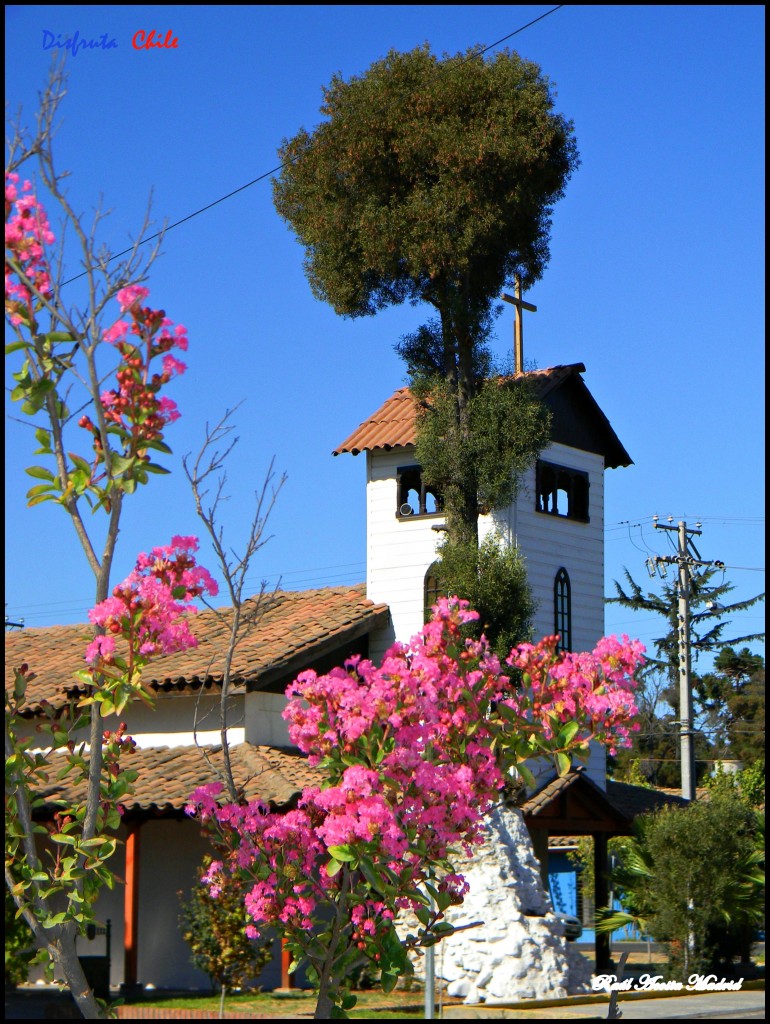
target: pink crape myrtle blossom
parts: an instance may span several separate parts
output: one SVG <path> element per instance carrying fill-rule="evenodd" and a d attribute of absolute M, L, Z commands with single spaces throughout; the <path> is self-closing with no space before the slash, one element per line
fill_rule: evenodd
<path fill-rule="evenodd" d="M 602 638 L 593 652 L 557 654 L 558 636 L 546 637 L 537 645 L 523 644 L 510 654 L 508 663 L 522 672 L 522 685 L 505 703 L 528 723 L 542 723 L 544 739 L 550 741 L 559 734 L 560 727 L 572 722 L 580 723 L 579 738 L 583 744 L 593 739 L 603 742 L 613 754 L 617 746 L 630 746 L 630 732 L 639 730 L 634 692 L 636 686 L 635 671 L 644 663 L 644 646 L 624 635 L 622 641 L 613 636 Z"/>
<path fill-rule="evenodd" d="M 185 372 L 187 366 L 172 353 L 173 349 L 188 350 L 187 329 L 166 318 L 164 311 L 141 306 L 142 301 L 149 295 L 149 289 L 139 285 L 130 285 L 120 290 L 116 296 L 122 312 L 129 314 L 131 320 L 119 319 L 103 332 L 103 339 L 116 347 L 122 358 L 116 373 L 117 386 L 100 394 L 105 421 L 131 438 L 131 447 L 138 452 L 144 451 L 143 444 L 161 441 L 165 425 L 180 418 L 176 403 L 159 392 L 169 381 Z M 79 424 L 94 435 L 94 444 L 98 454 L 101 449 L 101 439 L 98 429 L 88 416 L 84 416 Z M 152 361 L 161 356 L 161 372 L 152 369 Z"/>
<path fill-rule="evenodd" d="M 642 646 L 627 639 L 604 638 L 590 655 L 557 653 L 555 636 L 511 651 L 507 675 L 485 642 L 464 639 L 462 625 L 478 616 L 462 600 L 440 599 L 424 629 L 407 644 L 394 644 L 378 667 L 359 656 L 323 675 L 304 671 L 287 690 L 288 704 L 284 714 L 292 741 L 324 775 L 324 783 L 304 790 L 296 810 L 285 813 L 258 805 L 220 805 L 210 786 L 193 793 L 188 809 L 207 824 L 223 854 L 213 886 L 224 885 L 229 872 L 254 881 L 246 905 L 252 937 L 271 925 L 280 929 L 297 958 L 306 957 L 321 976 L 325 963 L 370 959 L 385 973 L 409 970 L 392 925 L 400 910 L 415 911 L 422 927 L 412 944 L 430 942 L 449 928 L 442 919 L 447 906 L 462 902 L 468 884 L 452 868 L 452 856 L 462 848 L 468 855 L 483 838 L 484 818 L 499 798 L 509 771 L 535 756 L 584 756 L 593 738 L 611 746 L 626 745 L 634 723 L 634 675 L 642 660 Z M 330 917 L 336 922 L 324 947 L 316 935 Z"/>
<path fill-rule="evenodd" d="M 197 610 L 190 602 L 204 594 L 215 595 L 219 588 L 206 569 L 196 564 L 194 554 L 199 546 L 196 538 L 175 536 L 168 546 L 154 548 L 150 554 L 139 554 L 134 571 L 113 590 L 113 595 L 89 611 L 89 619 L 104 631 L 88 645 L 85 657 L 91 679 L 98 682 L 100 693 L 93 699 L 104 699 L 106 681 L 111 680 L 121 689 L 116 706 L 118 711 L 128 698 L 143 666 L 156 656 L 185 650 L 197 646 L 198 641 L 191 631 L 190 620 Z M 123 641 L 120 654 L 116 642 L 119 637 Z"/>
<path fill-rule="evenodd" d="M 113 590 L 113 595 L 89 611 L 90 621 L 106 630 L 108 635 L 96 638 L 86 651 L 86 661 L 92 664 L 114 647 L 114 635 L 121 635 L 145 657 L 158 654 L 167 654 L 197 646 L 197 641 L 190 629 L 189 616 L 196 614 L 197 609 L 189 602 L 205 593 L 216 595 L 219 587 L 205 568 L 196 564 L 194 554 L 198 548 L 198 538 L 175 536 L 168 546 L 154 548 L 150 554 L 139 554 L 134 571 Z"/>
<path fill-rule="evenodd" d="M 21 194 L 17 187 L 19 179 L 18 173 L 5 174 L 5 235 L 6 257 L 5 272 L 6 312 L 12 325 L 34 324 L 33 292 L 45 297 L 51 297 L 51 281 L 45 247 L 55 241 L 45 211 L 32 192 L 32 184 L 26 180 L 21 187 Z"/>

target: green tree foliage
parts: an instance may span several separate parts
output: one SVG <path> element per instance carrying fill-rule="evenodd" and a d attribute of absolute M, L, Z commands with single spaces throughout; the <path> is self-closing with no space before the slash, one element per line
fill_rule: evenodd
<path fill-rule="evenodd" d="M 765 800 L 765 777 L 764 766 L 762 762 L 757 761 L 748 767 L 736 772 L 725 772 L 721 767 L 708 779 L 707 788 L 711 796 L 742 802 L 747 806 L 756 810 L 764 808 Z"/>
<path fill-rule="evenodd" d="M 608 755 L 608 770 L 614 779 L 635 784 L 648 784 L 655 787 L 680 789 L 681 783 L 681 753 L 680 728 L 677 716 L 668 701 L 679 696 L 673 689 L 668 675 L 654 666 L 642 671 L 636 697 L 640 730 L 632 735 L 632 748 L 618 748 L 614 755 Z M 716 753 L 705 732 L 697 730 L 694 737 L 696 765 L 696 784 L 702 786 L 708 777 Z"/>
<path fill-rule="evenodd" d="M 578 161 L 571 123 L 553 111 L 552 87 L 536 65 L 507 50 L 486 61 L 477 50 L 438 59 L 426 45 L 405 53 L 392 51 L 363 74 L 346 82 L 337 74 L 323 92 L 322 113 L 328 118 L 311 133 L 303 129 L 281 146 L 282 171 L 274 186 L 275 205 L 306 247 L 306 270 L 314 293 L 343 315 L 360 316 L 404 300 L 429 302 L 458 336 L 481 322 L 506 281 L 519 272 L 526 288 L 540 277 L 549 258 L 548 241 L 551 213 Z"/>
<path fill-rule="evenodd" d="M 17 915 L 17 908 L 8 888 L 5 888 L 5 982 L 6 988 L 20 984 L 27 980 L 29 964 L 35 953 L 35 941 L 31 930 L 22 917 Z"/>
<path fill-rule="evenodd" d="M 764 720 L 765 698 L 765 672 L 764 657 L 753 654 L 747 647 L 737 651 L 730 645 L 721 650 L 714 663 L 714 671 L 704 675 L 697 680 L 695 690 L 696 699 L 707 717 L 708 726 L 714 732 L 714 739 L 722 756 L 743 760 L 748 765 L 764 760 L 765 746 Z"/>
<path fill-rule="evenodd" d="M 633 839 L 626 842 L 619 865 L 610 877 L 625 909 L 621 912 L 605 908 L 597 912 L 597 930 L 608 932 L 632 923 L 668 949 L 670 976 L 683 981 L 691 974 L 726 968 L 738 952 L 746 960 L 753 930 L 762 922 L 764 913 L 764 820 L 743 801 L 715 792 L 708 801 L 698 801 L 685 808 L 671 808 L 636 819 Z"/>
<path fill-rule="evenodd" d="M 441 558 L 436 567 L 436 578 L 441 593 L 457 595 L 467 600 L 480 616 L 478 623 L 470 624 L 474 635 L 479 636 L 483 631 L 499 658 L 504 659 L 510 652 L 511 648 L 531 638 L 532 618 L 535 611 L 535 606 L 527 580 L 524 562 L 517 549 L 505 546 L 491 534 L 478 547 L 474 544 L 444 546 L 440 552 Z"/>
<path fill-rule="evenodd" d="M 223 992 L 244 987 L 258 976 L 272 957 L 271 941 L 249 939 L 244 932 L 249 919 L 243 899 L 252 885 L 238 885 L 232 880 L 214 899 L 201 880 L 209 868 L 213 858 L 207 856 L 198 872 L 198 881 L 186 899 L 183 892 L 177 893 L 183 905 L 180 920 L 183 937 L 190 947 L 192 964 L 208 976 L 213 986 Z"/>
<path fill-rule="evenodd" d="M 463 429 L 458 419 L 455 398 L 448 383 L 435 376 L 428 381 L 422 380 L 416 389 L 423 398 L 419 408 L 416 455 L 427 484 L 442 496 L 449 532 L 450 544 L 479 543 L 475 526 L 479 513 L 505 507 L 515 499 L 519 476 L 532 464 L 549 442 L 550 414 L 534 395 L 526 379 L 495 377 L 479 381 L 477 391 L 468 404 L 468 430 Z M 473 529 L 466 529 L 468 521 L 473 523 Z"/>
<path fill-rule="evenodd" d="M 727 756 L 740 756 L 729 746 L 734 737 L 742 751 L 751 757 L 753 751 L 764 750 L 763 739 L 756 726 L 764 709 L 764 669 L 751 659 L 757 658 L 744 648 L 739 655 L 729 654 L 733 645 L 764 639 L 764 633 L 733 635 L 730 616 L 748 610 L 764 600 L 764 593 L 734 603 L 724 601 L 736 587 L 723 579 L 720 568 L 709 566 L 692 570 L 690 588 L 690 632 L 692 658 L 696 662 L 700 654 L 716 655 L 715 672 L 701 678 L 693 672 L 693 703 L 696 725 L 696 765 L 700 782 L 709 769 L 709 762 Z M 642 729 L 635 737 L 631 752 L 621 752 L 619 765 L 631 758 L 640 758 L 645 776 L 657 785 L 679 785 L 679 766 L 673 762 L 679 757 L 678 709 L 679 691 L 678 581 L 674 579 L 664 583 L 660 592 L 646 592 L 625 569 L 625 584 L 614 581 L 616 596 L 607 600 L 633 610 L 657 613 L 666 621 L 665 632 L 653 640 L 642 679 Z M 747 716 L 748 726 L 738 719 Z"/>
<path fill-rule="evenodd" d="M 700 653 L 717 653 L 728 646 L 764 639 L 764 632 L 728 637 L 724 635 L 731 623 L 725 616 L 744 611 L 764 600 L 764 593 L 751 598 L 726 604 L 723 599 L 735 589 L 734 585 L 726 581 L 712 583 L 714 577 L 722 574 L 718 567 L 693 568 L 690 583 L 690 629 L 692 650 L 695 657 Z M 608 603 L 616 603 L 634 610 L 653 612 L 665 618 L 668 627 L 665 634 L 653 640 L 655 656 L 648 654 L 648 663 L 667 672 L 672 680 L 677 680 L 679 669 L 678 640 L 678 580 L 665 582 L 660 593 L 644 592 L 626 568 L 625 573 L 626 585 L 613 581 L 617 597 L 608 599 Z"/>
<path fill-rule="evenodd" d="M 305 269 L 314 294 L 345 316 L 370 315 L 389 305 L 408 301 L 432 306 L 437 315 L 401 344 L 413 380 L 436 390 L 434 435 L 454 449 L 452 466 L 425 461 L 423 471 L 444 481 L 445 509 L 452 543 L 478 542 L 479 501 L 498 491 L 500 475 L 509 470 L 509 449 L 527 438 L 501 411 L 488 412 L 492 390 L 474 407 L 489 371 L 487 339 L 501 289 L 518 275 L 526 289 L 541 276 L 549 258 L 548 244 L 552 212 L 579 160 L 571 123 L 554 111 L 552 87 L 537 65 L 505 50 L 487 61 L 477 49 L 439 60 L 426 45 L 406 53 L 393 52 L 347 83 L 337 74 L 325 90 L 321 112 L 328 118 L 311 133 L 303 129 L 279 150 L 283 166 L 274 188 L 275 205 L 305 246 Z M 511 403 L 513 389 L 500 387 L 495 397 Z M 471 455 L 481 450 L 484 454 L 480 474 Z M 538 435 L 530 450 L 539 451 L 542 423 L 537 424 Z M 419 430 L 427 430 L 432 417 L 424 417 Z"/>

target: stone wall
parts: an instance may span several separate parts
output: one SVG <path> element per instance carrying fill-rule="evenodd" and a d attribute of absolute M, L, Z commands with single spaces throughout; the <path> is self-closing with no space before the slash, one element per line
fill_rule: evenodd
<path fill-rule="evenodd" d="M 564 937 L 564 927 L 553 914 L 551 903 L 542 886 L 539 867 L 529 834 L 519 811 L 511 807 L 503 807 L 492 814 L 488 828 L 488 840 L 475 851 L 472 859 L 459 861 L 458 870 L 469 881 L 470 889 L 462 906 L 450 908 L 445 917 L 456 926 L 477 925 L 454 934 L 435 947 L 435 974 L 437 982 L 444 985 L 447 995 L 463 998 L 466 1003 L 499 1002 L 532 998 L 558 998 L 590 989 L 591 965 Z M 424 959 L 420 957 L 414 965 L 418 978 L 424 978 Z M 414 931 L 417 922 L 405 922 L 403 929 Z"/>

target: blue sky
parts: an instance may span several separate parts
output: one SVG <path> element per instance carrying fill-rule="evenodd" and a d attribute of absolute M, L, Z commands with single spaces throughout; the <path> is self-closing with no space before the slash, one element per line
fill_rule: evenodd
<path fill-rule="evenodd" d="M 526 322 L 525 357 L 540 366 L 583 361 L 586 381 L 635 463 L 609 472 L 606 479 L 606 593 L 625 566 L 643 583 L 649 553 L 669 554 L 667 538 L 651 529 L 652 514 L 704 524 L 698 547 L 704 558 L 722 560 L 740 598 L 764 591 L 764 7 L 757 5 L 568 5 L 505 43 L 538 64 L 556 85 L 558 110 L 573 120 L 582 162 L 554 216 L 549 268 L 527 297 L 539 310 Z M 6 96 L 31 123 L 52 56 L 44 35 L 116 40 L 110 49 L 82 49 L 68 60 L 69 84 L 55 150 L 59 168 L 69 170 L 73 205 L 90 216 L 97 202 L 112 212 L 100 236 L 114 250 L 124 249 L 141 222 L 151 191 L 155 221 L 174 223 L 274 168 L 281 139 L 318 123 L 322 88 L 335 72 L 355 76 L 392 48 L 405 50 L 427 41 L 438 54 L 493 43 L 550 10 L 546 5 L 12 6 L 6 7 Z M 232 462 L 225 526 L 235 548 L 249 521 L 253 495 L 271 458 L 288 476 L 269 527 L 273 537 L 252 569 L 255 589 L 263 577 L 292 589 L 357 582 L 365 573 L 364 461 L 330 452 L 405 379 L 393 343 L 422 322 L 422 310 L 407 305 L 357 320 L 344 320 L 310 294 L 298 242 L 275 212 L 267 179 L 169 231 L 149 281 L 152 299 L 189 330 L 188 372 L 173 388 L 184 418 L 168 430 L 173 474 L 156 480 L 128 504 L 114 579 L 129 572 L 137 552 L 199 529 L 180 467 L 180 456 L 200 446 L 205 423 L 244 399 L 236 418 L 241 439 Z M 84 621 L 94 587 L 65 515 L 52 505 L 24 508 L 33 438 L 10 407 L 6 445 L 6 614 L 31 626 Z M 652 639 L 657 623 L 609 605 L 605 629 Z M 178 38 L 177 49 L 135 50 L 134 33 L 152 30 Z M 498 320 L 497 354 L 511 349 L 511 310 Z M 741 616 L 741 633 L 762 629 L 763 606 Z"/>

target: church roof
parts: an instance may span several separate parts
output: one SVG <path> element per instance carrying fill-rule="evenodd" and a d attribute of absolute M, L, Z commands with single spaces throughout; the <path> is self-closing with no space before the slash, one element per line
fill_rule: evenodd
<path fill-rule="evenodd" d="M 550 408 L 553 414 L 552 441 L 601 454 L 608 468 L 631 465 L 632 461 L 607 419 L 584 383 L 581 375 L 586 369 L 582 362 L 526 372 L 520 375 L 533 383 L 536 396 Z M 384 450 L 412 446 L 416 443 L 417 400 L 408 387 L 403 387 L 390 396 L 379 409 L 357 427 L 332 454 L 350 453 L 356 455 L 363 451 Z"/>
<path fill-rule="evenodd" d="M 121 756 L 121 768 L 138 772 L 136 780 L 120 802 L 125 814 L 133 815 L 145 813 L 182 814 L 194 789 L 213 782 L 215 769 L 221 769 L 223 764 L 222 750 L 220 746 L 202 748 L 190 745 L 175 747 L 166 746 L 138 748 Z M 321 784 L 322 775 L 318 769 L 310 766 L 306 757 L 297 750 L 244 743 L 229 746 L 229 753 L 234 782 L 248 801 L 257 800 L 280 807 L 292 803 L 305 787 Z M 70 804 L 83 798 L 85 784 L 66 778 L 41 785 L 39 793 L 45 801 L 39 812 L 44 818 L 63 800 Z"/>
<path fill-rule="evenodd" d="M 236 649 L 230 676 L 236 692 L 252 689 L 266 689 L 316 664 L 323 658 L 343 650 L 343 658 L 352 653 L 344 648 L 388 621 L 389 611 L 386 604 L 375 604 L 366 598 L 364 584 L 354 586 L 268 594 L 262 598 L 264 605 L 257 623 L 244 631 Z M 6 635 L 6 687 L 13 686 L 14 669 L 25 663 L 35 675 L 28 684 L 27 703 L 33 712 L 44 699 L 57 708 L 84 690 L 72 675 L 84 666 L 84 651 L 93 636 L 93 627 L 86 624 L 22 629 Z M 142 676 L 156 693 L 218 689 L 222 683 L 223 651 L 229 635 L 229 619 L 232 609 L 206 610 L 193 617 L 192 628 L 198 647 L 154 659 Z"/>

